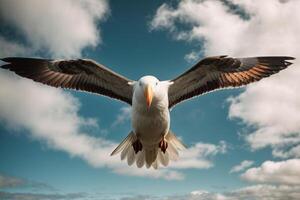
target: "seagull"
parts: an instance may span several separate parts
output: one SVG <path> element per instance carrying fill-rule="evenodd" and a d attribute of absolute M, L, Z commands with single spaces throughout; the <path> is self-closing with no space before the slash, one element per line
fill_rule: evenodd
<path fill-rule="evenodd" d="M 115 72 L 92 60 L 87 59 L 65 60 L 58 60 L 31 58 L 11 57 L 0 59 L 6 63 L 0 67 L 14 72 L 19 75 L 50 86 L 84 91 L 105 96 L 125 102 L 131 106 L 131 117 L 132 129 L 127 136 L 116 148 L 110 155 L 121 154 L 121 160 L 127 159 L 128 166 L 134 163 L 140 168 L 144 166 L 148 168 L 152 167 L 156 170 L 160 165 L 167 166 L 170 160 L 174 161 L 179 158 L 178 150 L 182 150 L 186 147 L 175 135 L 170 129 L 170 110 L 179 103 L 194 97 L 216 90 L 224 88 L 230 88 L 243 86 L 274 74 L 286 68 L 293 63 L 289 62 L 294 57 L 281 56 L 236 58 L 225 56 L 215 56 L 202 59 L 186 72 L 171 80 L 160 81 L 156 77 L 148 75 L 142 77 L 137 81 L 131 80 Z"/>

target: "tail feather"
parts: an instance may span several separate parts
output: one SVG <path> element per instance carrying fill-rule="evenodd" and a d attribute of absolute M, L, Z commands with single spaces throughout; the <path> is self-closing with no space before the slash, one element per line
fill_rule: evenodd
<path fill-rule="evenodd" d="M 179 155 L 179 154 L 177 150 L 176 149 L 173 144 L 170 144 L 168 147 L 169 156 L 170 160 L 176 161 L 177 159 L 178 161 Z"/>
<path fill-rule="evenodd" d="M 146 164 L 150 166 L 151 166 L 154 161 L 156 160 L 158 151 L 158 148 L 153 148 L 149 149 L 145 149 L 145 154 Z"/>
<path fill-rule="evenodd" d="M 146 161 L 146 167 L 148 170 L 151 166 L 151 164 L 148 164 Z M 153 161 L 153 163 L 152 166 L 154 163 Z"/>
<path fill-rule="evenodd" d="M 163 166 L 167 166 L 169 163 L 170 159 L 169 158 L 169 154 L 167 150 L 164 154 L 162 151 L 159 151 L 158 156 L 158 158 L 157 158 Z"/>
<path fill-rule="evenodd" d="M 133 149 L 134 148 L 127 148 L 129 149 L 127 155 L 127 162 L 130 167 L 135 161 L 135 153 Z"/>
<path fill-rule="evenodd" d="M 121 160 L 124 160 L 126 158 L 129 151 L 129 148 L 124 148 L 122 152 L 121 153 Z"/>
<path fill-rule="evenodd" d="M 168 133 L 166 136 L 167 141 L 169 141 L 173 146 L 174 144 L 175 149 L 182 150 L 186 149 L 186 147 L 175 135 L 170 129 Z"/>
<path fill-rule="evenodd" d="M 111 156 L 112 156 L 122 151 L 122 150 L 127 149 L 128 151 L 128 146 L 129 148 L 136 139 L 136 135 L 135 135 L 132 130 L 127 137 L 121 142 L 111 154 Z"/>
<path fill-rule="evenodd" d="M 168 165 L 170 161 L 174 161 L 178 160 L 179 155 L 178 150 L 182 150 L 186 148 L 184 144 L 178 139 L 172 131 L 169 131 L 167 135 L 166 134 L 166 139 L 169 145 L 165 153 L 162 152 L 158 147 L 158 145 L 151 148 L 149 147 L 145 147 L 140 151 L 136 154 L 131 144 L 136 141 L 137 138 L 135 134 L 131 131 L 129 134 L 111 154 L 114 155 L 121 152 L 121 160 L 127 159 L 127 163 L 131 166 L 135 162 L 139 169 L 145 165 L 148 169 L 152 166 L 156 170 L 160 164 L 164 166 Z"/>
<path fill-rule="evenodd" d="M 136 164 L 138 168 L 140 168 L 144 166 L 145 162 L 145 151 L 143 150 L 139 152 L 136 154 L 137 159 L 136 160 Z"/>
<path fill-rule="evenodd" d="M 158 160 L 157 158 L 154 162 L 153 164 L 152 162 L 152 166 L 154 169 L 158 169 L 159 163 L 158 165 Z M 149 167 L 150 167 L 150 166 L 149 165 Z"/>

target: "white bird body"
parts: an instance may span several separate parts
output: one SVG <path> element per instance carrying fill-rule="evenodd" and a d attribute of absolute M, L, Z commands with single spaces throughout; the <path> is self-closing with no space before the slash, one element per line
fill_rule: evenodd
<path fill-rule="evenodd" d="M 161 82 L 156 78 L 152 76 L 144 76 L 138 82 L 134 82 L 134 89 L 132 101 L 132 107 L 131 111 L 132 117 L 132 124 L 133 132 L 135 139 L 141 142 L 142 148 L 141 152 L 137 156 L 137 158 L 131 158 L 130 156 L 136 157 L 132 152 L 132 148 L 130 152 L 130 150 L 123 149 L 123 152 L 127 152 L 128 161 L 129 165 L 132 161 L 136 160 L 138 167 L 144 166 L 144 162 L 147 167 L 154 166 L 152 167 L 157 168 L 160 162 L 165 165 L 167 165 L 169 161 L 169 154 L 172 154 L 172 152 L 165 152 L 165 154 L 159 153 L 159 145 L 160 141 L 165 141 L 170 128 L 170 114 L 168 106 L 168 89 L 172 82 L 166 81 Z M 153 94 L 150 105 L 147 105 L 147 100 L 145 95 L 146 87 L 150 87 Z M 158 154 L 162 160 L 157 160 Z M 177 157 L 176 154 L 171 157 Z"/>
<path fill-rule="evenodd" d="M 166 84 L 166 82 L 159 82 L 155 77 L 151 76 L 146 76 L 141 78 L 141 84 L 137 83 L 134 87 L 133 99 L 132 104 L 132 127 L 134 132 L 145 148 L 153 148 L 155 145 L 158 149 L 158 144 L 163 137 L 168 133 L 170 126 L 170 115 L 168 107 L 168 96 L 167 96 L 169 84 Z M 147 85 L 151 85 L 153 89 L 153 96 L 151 106 L 147 107 L 145 98 L 144 93 L 144 87 Z"/>
<path fill-rule="evenodd" d="M 169 109 L 181 102 L 217 89 L 242 86 L 269 76 L 278 72 L 293 64 L 287 60 L 293 60 L 293 57 L 280 56 L 276 57 L 263 57 L 233 58 L 225 56 L 218 56 L 214 57 L 208 57 L 200 61 L 187 71 L 179 76 L 169 81 L 160 81 L 156 78 L 152 76 L 144 76 L 140 80 L 136 81 L 131 80 L 91 60 L 84 59 L 72 60 L 51 60 L 31 58 L 23 58 L 13 57 L 0 59 L 8 63 L 0 67 L 10 70 L 21 76 L 52 86 L 80 90 L 99 94 L 120 100 L 132 106 L 132 130 L 128 135 L 110 155 L 114 155 L 121 152 L 121 160 L 127 158 L 128 165 L 132 165 L 135 162 L 138 167 L 144 166 L 157 168 L 160 164 L 167 166 L 170 160 L 175 160 L 179 157 L 177 150 L 181 150 L 185 147 L 170 130 L 170 116 Z"/>
<path fill-rule="evenodd" d="M 163 108 L 163 107 L 152 104 L 150 108 L 148 110 L 144 107 L 140 105 L 139 106 L 140 102 L 133 103 L 136 101 L 133 101 L 132 112 L 132 126 L 133 130 L 136 135 L 141 141 L 144 147 L 156 145 L 158 148 L 158 144 L 161 139 L 168 133 L 170 125 L 170 116 L 169 111 L 167 107 Z"/>

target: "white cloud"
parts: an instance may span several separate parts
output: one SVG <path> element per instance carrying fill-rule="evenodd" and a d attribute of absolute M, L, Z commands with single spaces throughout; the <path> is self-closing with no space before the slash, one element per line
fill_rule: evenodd
<path fill-rule="evenodd" d="M 16 56 L 21 55 L 25 55 L 29 53 L 30 51 L 31 50 L 27 48 L 21 44 L 13 41 L 9 41 L 5 39 L 5 38 L 0 35 L 0 44 L 1 48 L 0 55 L 2 57 L 6 57 L 11 56 L 11 52 L 14 52 L 15 57 Z"/>
<path fill-rule="evenodd" d="M 145 168 L 137 168 L 134 166 L 132 167 L 119 167 L 112 170 L 116 173 L 125 175 L 130 176 L 134 176 L 147 177 L 155 179 L 161 178 L 167 180 L 182 180 L 186 177 L 185 176 L 182 172 L 175 170 L 166 169 L 162 169 L 156 170 L 152 168 L 149 169 Z"/>
<path fill-rule="evenodd" d="M 198 60 L 199 60 L 199 53 L 195 51 L 192 51 L 192 52 L 186 55 L 184 56 L 186 57 L 184 57 L 187 62 L 192 63 Z"/>
<path fill-rule="evenodd" d="M 115 120 L 112 124 L 111 127 L 115 127 L 119 125 L 124 123 L 124 122 L 129 120 L 131 117 L 131 107 L 127 106 L 123 106 L 125 107 L 121 107 L 120 112 L 117 116 Z"/>
<path fill-rule="evenodd" d="M 235 12 L 229 8 L 226 4 L 221 1 L 204 1 L 188 0 L 179 2 L 177 7 L 174 8 L 164 4 L 159 8 L 151 24 L 151 29 L 165 29 L 170 31 L 176 39 L 183 40 L 196 44 L 203 43 L 203 49 L 199 50 L 206 55 L 217 55 L 222 54 L 236 56 L 290 55 L 291 56 L 300 57 L 300 45 L 296 45 L 300 43 L 300 13 L 297 11 L 300 6 L 300 1 L 288 1 L 268 0 L 264 1 L 254 0 L 231 0 L 227 2 L 234 3 L 239 12 Z M 296 61 L 290 68 L 272 77 L 246 87 L 246 91 L 236 97 L 231 98 L 230 102 L 229 117 L 240 119 L 247 125 L 255 129 L 247 135 L 246 140 L 250 145 L 251 149 L 255 150 L 269 146 L 272 147 L 274 156 L 285 158 L 292 157 L 300 157 L 300 114 L 300 93 L 298 92 L 300 83 L 299 77 L 300 73 L 299 62 Z M 245 12 L 250 17 L 245 19 L 245 15 L 237 14 Z M 179 24 L 184 24 L 183 29 Z"/>
<path fill-rule="evenodd" d="M 251 168 L 241 175 L 241 177 L 245 180 L 252 182 L 261 183 L 283 184 L 294 185 L 300 185 L 300 159 L 288 159 L 290 160 L 274 162 L 275 161 L 266 161 L 259 167 Z"/>
<path fill-rule="evenodd" d="M 253 165 L 255 163 L 253 162 L 255 161 L 245 160 L 240 163 L 240 164 L 233 167 L 232 168 L 230 171 L 230 173 L 240 172 Z"/>
<path fill-rule="evenodd" d="M 219 1 L 202 1 L 189 0 L 185 1 L 181 1 L 176 9 L 172 8 L 165 4 L 162 5 L 158 10 L 151 24 L 152 29 L 155 28 L 171 30 L 175 35 L 175 38 L 182 40 L 186 40 L 190 42 L 198 43 L 203 40 L 205 41 L 204 46 L 205 54 L 226 54 L 230 53 L 239 45 L 235 41 L 239 35 L 239 29 L 245 26 L 243 21 L 237 16 L 227 13 L 228 9 Z M 188 29 L 181 30 L 177 24 L 184 24 L 188 26 Z M 229 48 L 230 52 L 227 52 Z"/>
<path fill-rule="evenodd" d="M 12 25 L 19 30 L 30 44 L 31 48 L 35 51 L 45 51 L 54 57 L 73 57 L 80 56 L 82 50 L 86 47 L 95 47 L 101 40 L 100 31 L 97 27 L 97 23 L 105 18 L 105 16 L 108 12 L 107 0 L 96 1 L 98 0 L 74 0 L 48 0 L 44 1 L 34 0 L 21 1 L 15 0 L 0 0 L 0 16 L 3 20 Z"/>
<path fill-rule="evenodd" d="M 213 163 L 212 162 L 209 158 L 218 154 L 222 154 L 226 153 L 227 149 L 227 146 L 225 142 L 221 141 L 218 145 L 203 143 L 197 143 L 187 149 L 182 151 L 180 154 L 180 159 L 176 162 L 171 163 L 170 166 L 171 168 L 182 169 L 194 168 L 197 169 L 205 168 L 209 168 L 213 167 Z"/>

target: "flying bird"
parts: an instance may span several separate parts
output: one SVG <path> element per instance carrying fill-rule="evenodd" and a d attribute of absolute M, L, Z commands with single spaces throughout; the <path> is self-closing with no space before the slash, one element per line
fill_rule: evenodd
<path fill-rule="evenodd" d="M 1 67 L 12 71 L 19 75 L 51 86 L 79 90 L 107 96 L 124 102 L 132 106 L 131 113 L 132 130 L 128 135 L 116 148 L 111 155 L 121 153 L 121 160 L 127 159 L 128 166 L 134 163 L 139 167 L 152 167 L 157 169 L 159 165 L 167 166 L 170 160 L 177 160 L 179 155 L 178 151 L 184 149 L 185 145 L 180 141 L 170 129 L 170 109 L 181 102 L 214 90 L 231 87 L 237 87 L 261 80 L 286 68 L 293 63 L 289 62 L 294 57 L 259 57 L 235 58 L 224 56 L 206 57 L 197 63 L 190 69 L 172 80 L 159 81 L 155 76 L 143 76 L 137 81 L 131 80 L 99 64 L 92 60 L 85 59 L 69 60 L 55 60 L 30 58 L 11 57 L 0 59 L 7 63 L 1 66 Z"/>

